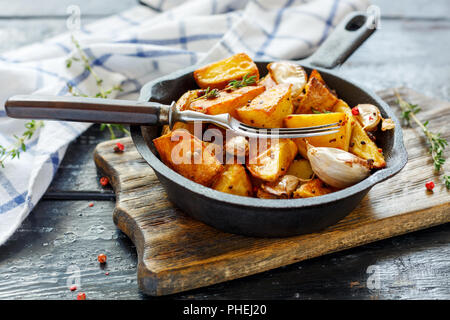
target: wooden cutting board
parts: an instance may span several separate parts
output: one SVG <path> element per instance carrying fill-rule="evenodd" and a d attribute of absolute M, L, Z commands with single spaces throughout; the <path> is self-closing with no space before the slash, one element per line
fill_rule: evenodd
<path fill-rule="evenodd" d="M 363 200 L 359 207 L 339 223 L 320 232 L 287 238 L 265 239 L 240 236 L 221 232 L 189 217 L 180 210 L 172 206 L 152 170 L 136 150 L 130 138 L 118 140 L 125 145 L 125 153 L 114 153 L 113 148 L 117 140 L 100 143 L 95 150 L 94 158 L 97 166 L 109 178 L 117 196 L 117 202 L 113 215 L 114 223 L 133 240 L 138 254 L 138 282 L 141 290 L 149 295 L 160 296 L 197 288 L 250 275 L 315 257 L 440 224 L 450 222 L 450 194 L 442 183 L 442 176 L 434 173 L 426 142 L 418 128 L 406 128 L 404 132 L 404 139 L 409 156 L 409 162 L 403 170 L 393 178 L 375 186 Z M 430 120 L 430 129 L 440 131 L 446 139 L 450 139 L 450 103 L 429 98 L 405 88 L 400 88 L 399 92 L 408 101 L 419 104 L 422 109 L 418 118 Z M 382 98 L 398 111 L 392 89 L 378 93 Z M 433 180 L 436 185 L 434 192 L 426 192 L 425 181 Z M 449 161 L 441 172 L 449 172 Z"/>

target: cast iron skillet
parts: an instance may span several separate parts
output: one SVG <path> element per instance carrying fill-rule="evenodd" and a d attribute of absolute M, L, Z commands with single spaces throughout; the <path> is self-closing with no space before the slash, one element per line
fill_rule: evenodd
<path fill-rule="evenodd" d="M 319 71 L 330 88 L 336 90 L 338 96 L 352 106 L 362 103 L 371 103 L 379 108 L 383 117 L 393 119 L 396 125 L 395 130 L 379 132 L 376 138 L 377 143 L 383 150 L 387 164 L 386 168 L 377 171 L 361 182 L 345 189 L 324 196 L 300 199 L 263 199 L 237 196 L 217 191 L 194 182 L 177 173 L 162 163 L 154 146 L 152 140 L 160 135 L 161 127 L 139 126 L 130 126 L 131 135 L 137 149 L 152 168 L 165 189 L 170 201 L 192 217 L 223 231 L 250 236 L 265 237 L 280 237 L 315 232 L 334 224 L 351 212 L 374 185 L 391 177 L 400 171 L 407 163 L 407 154 L 403 144 L 402 131 L 399 123 L 389 106 L 373 93 L 350 81 L 342 78 L 335 72 L 329 70 L 337 65 L 342 64 L 361 43 L 374 32 L 368 14 L 355 12 L 346 17 L 315 53 L 308 59 L 297 61 L 309 74 L 314 67 Z M 198 88 L 193 77 L 193 72 L 198 66 L 176 72 L 147 84 L 142 88 L 139 101 L 152 101 L 168 104 L 177 99 L 188 90 Z M 272 61 L 256 61 L 261 77 L 267 73 L 266 65 Z"/>

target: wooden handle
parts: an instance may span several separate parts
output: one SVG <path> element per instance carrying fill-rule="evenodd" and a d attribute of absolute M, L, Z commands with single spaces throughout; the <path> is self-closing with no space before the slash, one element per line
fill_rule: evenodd
<path fill-rule="evenodd" d="M 170 106 L 152 102 L 119 100 L 94 98 L 63 96 L 29 95 L 18 95 L 10 98 L 6 101 L 5 106 L 6 114 L 10 117 L 14 118 L 37 119 L 62 120 L 71 121 L 101 123 L 124 124 L 147 125 L 154 125 L 167 124 L 169 120 Z"/>

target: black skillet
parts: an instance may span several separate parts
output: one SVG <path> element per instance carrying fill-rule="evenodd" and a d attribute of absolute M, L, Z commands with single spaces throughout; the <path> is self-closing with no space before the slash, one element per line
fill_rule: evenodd
<path fill-rule="evenodd" d="M 95 107 L 89 110 L 91 116 L 87 119 L 85 114 L 72 115 L 68 118 L 64 118 L 62 108 L 56 104 L 51 111 L 42 109 L 40 118 L 48 118 L 98 122 L 99 114 L 103 114 L 103 122 L 137 123 L 130 126 L 131 135 L 136 148 L 153 169 L 166 191 L 170 201 L 186 213 L 207 224 L 227 232 L 251 236 L 266 237 L 274 237 L 289 236 L 318 231 L 339 221 L 353 210 L 375 184 L 385 180 L 399 172 L 407 162 L 407 154 L 403 144 L 401 126 L 389 106 L 373 93 L 350 81 L 343 79 L 336 73 L 329 70 L 345 61 L 362 42 L 374 32 L 373 23 L 367 14 L 355 12 L 350 14 L 337 26 L 335 30 L 311 57 L 296 62 L 304 67 L 309 74 L 314 67 L 320 72 L 328 86 L 336 91 L 339 97 L 352 106 L 362 103 L 375 104 L 380 110 L 383 117 L 394 119 L 396 126 L 394 131 L 379 132 L 376 138 L 377 143 L 383 150 L 387 164 L 386 168 L 377 171 L 361 182 L 345 189 L 323 196 L 310 198 L 277 200 L 243 197 L 220 192 L 193 182 L 177 173 L 160 161 L 152 140 L 160 135 L 161 127 L 141 125 L 146 122 L 145 117 L 135 113 L 139 110 L 132 106 L 127 107 L 127 117 L 118 121 L 115 116 Z M 186 91 L 197 88 L 192 72 L 199 66 L 195 66 L 174 73 L 146 84 L 141 91 L 139 101 L 151 101 L 168 104 L 177 99 Z M 29 106 L 18 106 L 12 102 L 6 105 L 7 114 L 20 118 L 30 114 Z M 261 77 L 267 73 L 266 65 L 272 61 L 256 61 Z M 151 119 L 160 115 L 148 114 Z M 113 101 L 106 103 L 111 107 Z"/>

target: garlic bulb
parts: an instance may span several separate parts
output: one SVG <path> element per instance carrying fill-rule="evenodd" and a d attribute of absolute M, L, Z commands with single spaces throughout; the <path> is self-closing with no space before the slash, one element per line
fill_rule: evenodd
<path fill-rule="evenodd" d="M 356 107 L 359 112 L 359 113 L 356 117 L 363 127 L 364 131 L 371 131 L 376 130 L 377 126 L 381 119 L 381 115 L 379 109 L 375 106 L 371 104 L 360 104 Z"/>
<path fill-rule="evenodd" d="M 302 93 L 307 81 L 307 75 L 305 71 L 302 67 L 297 64 L 287 61 L 282 61 L 278 62 L 274 62 L 270 63 L 267 67 L 269 71 L 271 78 L 278 84 L 292 84 L 292 91 L 291 95 L 293 99 L 298 96 Z"/>
<path fill-rule="evenodd" d="M 328 185 L 338 188 L 344 188 L 353 185 L 367 177 L 370 173 L 370 166 L 367 161 L 341 149 L 325 147 L 314 147 L 308 144 L 307 156 L 311 164 L 312 169 L 317 176 Z"/>

